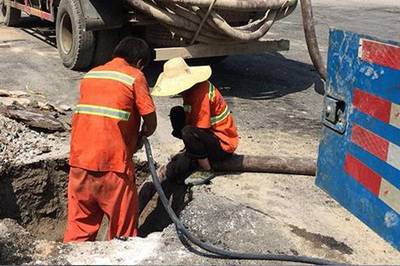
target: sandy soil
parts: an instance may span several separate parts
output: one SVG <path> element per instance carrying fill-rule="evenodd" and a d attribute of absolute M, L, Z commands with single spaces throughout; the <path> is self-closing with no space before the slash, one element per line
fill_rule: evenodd
<path fill-rule="evenodd" d="M 211 222 L 229 228 L 222 244 L 242 249 L 264 245 L 275 251 L 287 251 L 288 245 L 298 253 L 331 258 L 354 264 L 399 264 L 400 253 L 393 248 L 314 185 L 314 178 L 288 175 L 244 174 L 219 176 L 207 190 L 212 191 L 197 194 L 199 200 L 206 203 L 194 203 L 188 215 L 197 215 L 192 223 L 208 241 L 226 231 L 208 227 Z M 275 38 L 287 38 L 291 40 L 291 50 L 285 53 L 230 57 L 214 67 L 213 80 L 221 89 L 237 119 L 241 138 L 238 153 L 251 154 L 282 155 L 316 157 L 320 130 L 320 111 L 322 107 L 322 85 L 310 64 L 303 37 L 299 8 L 294 14 L 275 26 L 270 34 Z M 45 94 L 56 104 L 75 104 L 77 97 L 77 86 L 81 73 L 68 70 L 61 65 L 55 48 L 45 42 L 37 40 L 29 26 L 21 30 L 0 26 L 0 85 L 6 89 L 29 89 Z M 328 28 L 333 27 L 368 33 L 390 39 L 399 39 L 400 8 L 398 0 L 357 0 L 341 1 L 313 0 L 320 46 L 325 57 L 328 46 Z M 71 261 L 85 263 L 122 263 L 131 264 L 144 262 L 169 264 L 171 257 L 179 257 L 180 264 L 187 263 L 189 258 L 200 264 L 222 264 L 226 261 L 196 259 L 178 243 L 172 226 L 164 234 L 164 245 L 159 247 L 160 234 L 147 239 L 138 239 L 125 243 L 119 241 L 73 246 L 62 250 Z M 183 146 L 170 136 L 171 130 L 167 115 L 170 107 L 180 103 L 180 99 L 156 99 L 159 115 L 159 129 L 152 139 L 156 161 L 163 163 Z M 162 67 L 156 65 L 146 70 L 151 85 Z M 44 241 L 40 247 L 42 254 L 53 253 L 52 244 Z M 92 255 L 80 261 L 82 252 Z M 136 155 L 143 161 L 145 153 L 141 152 Z M 155 254 L 148 254 L 143 251 L 144 247 Z M 132 255 L 144 260 L 131 260 Z M 235 228 L 245 228 L 235 234 Z M 235 246 L 239 240 L 247 240 Z M 235 239 L 239 234 L 243 239 Z"/>
<path fill-rule="evenodd" d="M 283 235 L 287 236 L 300 254 L 313 254 L 317 256 L 338 258 L 338 260 L 353 264 L 397 264 L 400 260 L 400 253 L 392 247 L 356 218 L 340 206 L 314 184 L 314 178 L 302 176 L 265 174 L 243 174 L 219 177 L 215 180 L 211 190 L 217 194 L 255 209 L 271 218 L 273 224 L 277 226 Z"/>

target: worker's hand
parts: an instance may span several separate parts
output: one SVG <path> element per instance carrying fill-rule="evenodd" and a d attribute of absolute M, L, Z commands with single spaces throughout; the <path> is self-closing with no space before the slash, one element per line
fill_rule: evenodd
<path fill-rule="evenodd" d="M 157 126 L 157 117 L 155 112 L 153 112 L 149 114 L 142 117 L 143 119 L 143 124 L 138 136 L 137 145 L 137 150 L 139 150 L 143 147 L 144 141 L 143 137 L 144 138 L 151 136 L 155 131 Z"/>
<path fill-rule="evenodd" d="M 144 136 L 142 132 L 140 132 L 138 136 L 137 144 L 136 146 L 136 150 L 139 150 L 143 148 L 145 138 L 147 137 L 145 136 Z"/>
<path fill-rule="evenodd" d="M 157 117 L 155 112 L 154 112 L 152 113 L 151 113 L 142 117 L 143 119 L 143 124 L 141 130 L 140 130 L 142 134 L 140 135 L 149 137 L 150 136 L 155 132 L 157 125 Z"/>

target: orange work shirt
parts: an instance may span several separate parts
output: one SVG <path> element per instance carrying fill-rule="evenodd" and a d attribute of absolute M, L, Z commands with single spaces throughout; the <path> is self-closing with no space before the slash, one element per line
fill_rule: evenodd
<path fill-rule="evenodd" d="M 82 79 L 80 85 L 80 99 L 73 116 L 72 123 L 70 158 L 70 165 L 76 167 L 94 171 L 110 171 L 120 173 L 134 174 L 134 169 L 132 158 L 133 154 L 136 150 L 138 134 L 140 129 L 141 117 L 151 113 L 155 111 L 155 107 L 149 92 L 148 84 L 143 73 L 138 69 L 131 66 L 123 58 L 116 58 L 111 61 L 88 72 Z"/>
<path fill-rule="evenodd" d="M 217 88 L 210 81 L 206 81 L 197 84 L 191 89 L 183 94 L 184 107 L 186 115 L 186 124 L 194 126 L 199 128 L 210 129 L 213 134 L 218 138 L 222 149 L 228 153 L 232 153 L 237 149 L 239 138 L 236 125 L 233 116 L 228 107 L 223 97 Z"/>

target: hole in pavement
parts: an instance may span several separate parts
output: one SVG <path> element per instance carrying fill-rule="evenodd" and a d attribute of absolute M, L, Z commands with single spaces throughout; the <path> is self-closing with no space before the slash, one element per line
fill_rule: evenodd
<path fill-rule="evenodd" d="M 56 241 L 62 241 L 66 220 L 67 194 L 67 181 L 69 168 L 67 159 L 52 159 L 23 165 L 10 165 L 0 172 L 0 219 L 10 218 L 15 220 L 29 231 L 35 238 Z M 157 231 L 161 231 L 171 223 L 170 219 L 159 202 L 156 195 L 144 210 L 139 220 L 139 235 L 144 237 L 153 232 Z M 183 186 L 177 186 L 176 184 L 168 183 L 164 185 L 166 193 L 171 199 L 172 205 L 178 213 L 184 208 L 184 202 L 186 190 Z M 136 182 L 138 187 L 149 178 L 147 162 L 135 162 L 136 166 Z M 105 218 L 103 224 L 98 236 L 97 240 L 104 240 L 106 235 L 107 223 Z"/>
<path fill-rule="evenodd" d="M 158 199 L 158 195 L 155 195 L 143 211 L 140 217 L 139 222 L 139 237 L 145 237 L 153 232 L 160 232 L 164 230 L 168 225 L 172 224 L 172 222 L 164 208 L 162 204 Z M 172 208 L 179 217 L 180 212 L 184 209 L 191 199 L 191 194 L 189 190 L 183 185 L 178 185 L 174 182 L 169 182 L 167 181 L 163 183 L 163 188 L 166 195 L 170 200 L 170 204 Z"/>
<path fill-rule="evenodd" d="M 38 238 L 58 241 L 62 239 L 66 210 L 65 206 L 66 202 L 66 197 L 67 177 L 69 168 L 66 159 L 51 160 L 22 165 L 14 165 L 8 166 L 5 170 L 0 173 L 0 218 L 10 218 L 15 220 Z"/>

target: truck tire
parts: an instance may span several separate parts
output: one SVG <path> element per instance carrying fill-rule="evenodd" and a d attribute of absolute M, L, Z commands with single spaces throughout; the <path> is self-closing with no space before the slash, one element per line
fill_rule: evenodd
<path fill-rule="evenodd" d="M 95 37 L 93 31 L 85 31 L 85 22 L 79 0 L 61 0 L 58 8 L 56 22 L 56 38 L 58 51 L 64 65 L 69 68 L 75 70 L 81 70 L 85 69 L 91 65 L 92 60 L 95 47 Z"/>
<path fill-rule="evenodd" d="M 11 7 L 9 3 L 8 6 L 5 2 L 5 0 L 0 0 L 0 23 L 2 22 L 7 26 L 16 26 L 18 23 L 21 16 L 21 10 Z"/>
<path fill-rule="evenodd" d="M 92 65 L 95 66 L 101 65 L 111 60 L 113 51 L 118 44 L 121 39 L 121 33 L 120 29 L 113 29 L 109 30 L 103 30 L 95 32 L 96 38 L 96 45 L 94 54 L 92 62 Z"/>

